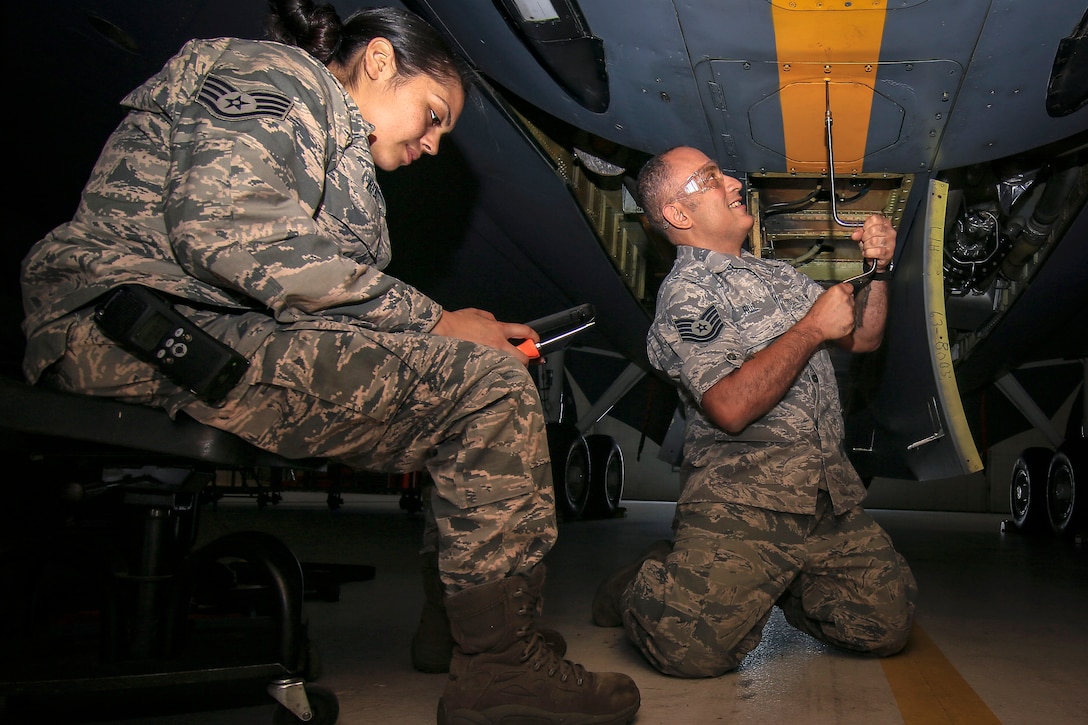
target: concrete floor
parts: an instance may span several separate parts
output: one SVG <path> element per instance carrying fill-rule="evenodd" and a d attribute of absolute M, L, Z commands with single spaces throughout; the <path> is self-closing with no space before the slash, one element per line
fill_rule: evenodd
<path fill-rule="evenodd" d="M 600 579 L 652 542 L 670 534 L 671 503 L 625 501 L 626 517 L 616 520 L 567 522 L 561 525 L 559 542 L 549 556 L 542 624 L 562 631 L 568 642 L 568 657 L 592 670 L 624 671 L 636 680 L 643 698 L 636 725 L 727 723 L 893 724 L 984 723 L 1063 725 L 1088 722 L 1088 609 L 1088 552 L 1075 542 L 1001 532 L 1002 514 L 872 510 L 915 569 L 921 599 L 915 634 L 905 653 L 882 661 L 836 652 L 788 626 L 779 615 L 772 617 L 762 642 L 737 671 L 715 679 L 691 681 L 666 677 L 651 669 L 625 639 L 621 629 L 599 629 L 590 622 L 590 602 Z M 343 506 L 331 511 L 323 494 L 288 492 L 281 503 L 261 508 L 250 498 L 227 498 L 203 510 L 201 540 L 238 530 L 262 530 L 279 536 L 303 562 L 374 565 L 375 578 L 342 584 L 339 601 L 306 601 L 306 612 L 323 667 L 318 684 L 336 693 L 342 724 L 432 723 L 445 676 L 418 673 L 410 666 L 408 649 L 422 598 L 416 559 L 423 519 L 400 508 L 397 496 L 346 494 Z M 85 708 L 69 721 L 165 725 L 246 725 L 272 722 L 278 706 L 269 700 L 203 712 L 166 712 L 130 717 Z M 187 705 L 200 706 L 199 692 Z"/>

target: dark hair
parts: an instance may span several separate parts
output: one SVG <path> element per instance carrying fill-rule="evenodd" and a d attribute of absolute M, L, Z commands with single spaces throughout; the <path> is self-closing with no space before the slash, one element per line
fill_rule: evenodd
<path fill-rule="evenodd" d="M 656 155 L 644 164 L 639 172 L 637 180 L 637 186 L 639 201 L 651 225 L 659 229 L 667 228 L 661 209 L 665 202 L 665 196 L 669 190 L 666 185 L 669 180 L 669 174 L 670 168 L 664 157 L 676 147 L 673 147 Z"/>
<path fill-rule="evenodd" d="M 473 82 L 472 71 L 435 29 L 420 17 L 408 11 L 390 7 L 367 8 L 355 12 L 343 23 L 332 5 L 325 3 L 317 5 L 311 0 L 270 0 L 270 13 L 266 25 L 268 35 L 271 39 L 301 48 L 326 65 L 335 63 L 344 68 L 351 68 L 353 58 L 375 37 L 384 37 L 393 45 L 399 77 L 408 78 L 424 75 L 434 78 L 456 80 L 466 92 Z"/>

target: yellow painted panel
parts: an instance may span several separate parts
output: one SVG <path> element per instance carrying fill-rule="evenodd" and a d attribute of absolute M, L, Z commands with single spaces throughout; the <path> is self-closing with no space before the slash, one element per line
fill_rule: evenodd
<path fill-rule="evenodd" d="M 786 156 L 789 171 L 803 173 L 825 173 L 827 169 L 826 112 L 828 106 L 825 87 L 830 91 L 830 107 L 833 118 L 834 154 L 837 174 L 861 173 L 886 12 L 885 0 L 831 3 L 820 0 L 776 0 L 772 5 Z"/>
<path fill-rule="evenodd" d="M 966 473 L 977 472 L 983 469 L 981 458 L 974 443 L 962 404 L 955 375 L 953 354 L 948 333 L 944 286 L 943 253 L 948 187 L 946 182 L 934 180 L 931 184 L 927 218 L 927 242 L 923 254 L 923 287 L 928 337 L 935 381 L 946 424 L 957 452 Z"/>

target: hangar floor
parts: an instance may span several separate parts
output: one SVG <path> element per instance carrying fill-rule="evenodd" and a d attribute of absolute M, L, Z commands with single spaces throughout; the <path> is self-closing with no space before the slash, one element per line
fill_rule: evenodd
<path fill-rule="evenodd" d="M 567 637 L 570 658 L 593 670 L 623 671 L 637 680 L 643 699 L 635 725 L 726 723 L 893 724 L 984 723 L 1064 725 L 1088 720 L 1088 551 L 1081 543 L 1002 532 L 1000 514 L 872 510 L 914 568 L 921 592 L 917 626 L 908 648 L 896 657 L 878 660 L 836 652 L 788 626 L 780 616 L 773 616 L 758 647 L 735 672 L 710 680 L 682 680 L 659 675 L 628 645 L 621 630 L 595 628 L 590 621 L 590 602 L 600 579 L 653 541 L 670 535 L 671 503 L 625 501 L 626 516 L 611 520 L 562 523 L 559 542 L 549 556 L 542 623 L 560 630 Z M 324 671 L 318 684 L 337 694 L 342 724 L 431 723 L 446 676 L 417 673 L 410 665 L 408 649 L 422 599 L 416 556 L 423 517 L 402 510 L 395 495 L 347 494 L 341 507 L 331 510 L 322 494 L 289 491 L 277 505 L 258 507 L 252 498 L 226 497 L 202 512 L 201 540 L 237 530 L 262 530 L 280 537 L 302 561 L 375 566 L 374 579 L 343 583 L 338 601 L 306 601 L 306 612 Z M 119 710 L 80 709 L 69 721 L 151 725 L 253 725 L 272 722 L 277 705 L 268 700 L 208 711 L 182 712 L 203 706 L 199 695 L 180 704 L 158 703 L 156 712 L 131 715 Z"/>

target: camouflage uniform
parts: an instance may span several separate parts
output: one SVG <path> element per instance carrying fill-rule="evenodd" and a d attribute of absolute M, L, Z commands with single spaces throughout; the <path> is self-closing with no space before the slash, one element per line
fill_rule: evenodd
<path fill-rule="evenodd" d="M 657 312 L 646 342 L 650 362 L 678 383 L 687 416 L 674 549 L 668 556 L 646 561 L 622 597 L 624 623 L 630 637 L 653 665 L 666 674 L 688 677 L 715 676 L 734 668 L 758 642 L 772 607 L 777 603 L 793 625 L 828 643 L 855 651 L 884 655 L 901 650 L 909 634 L 917 589 L 911 571 L 884 531 L 859 507 L 866 491 L 843 449 L 844 427 L 832 363 L 826 348 L 814 354 L 783 399 L 769 412 L 734 436 L 709 421 L 698 404 L 705 392 L 800 320 L 823 290 L 817 283 L 782 262 L 679 246 L 676 263 L 659 291 Z"/>
<path fill-rule="evenodd" d="M 373 130 L 338 80 L 323 65 L 298 48 L 269 42 L 220 39 L 189 42 L 160 72 L 124 99 L 127 115 L 109 139 L 88 182 L 73 220 L 55 229 L 29 252 L 23 267 L 27 379 L 82 393 L 110 396 L 178 411 L 288 457 L 326 456 L 356 468 L 390 472 L 428 469 L 437 486 L 434 510 L 442 542 L 442 576 L 450 592 L 530 571 L 554 543 L 556 531 L 543 417 L 533 380 L 516 360 L 488 347 L 430 334 L 443 309 L 418 290 L 381 272 L 391 258 L 384 205 L 367 139 Z M 105 292 L 122 283 L 139 283 L 173 295 L 181 312 L 252 361 L 242 381 L 217 408 L 206 405 L 106 339 L 90 319 L 94 303 Z"/>

